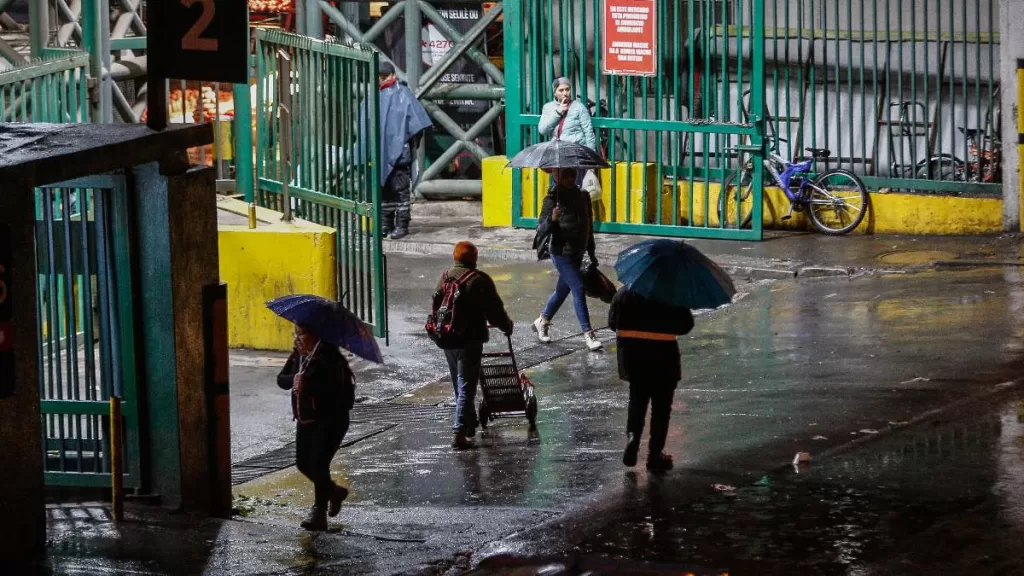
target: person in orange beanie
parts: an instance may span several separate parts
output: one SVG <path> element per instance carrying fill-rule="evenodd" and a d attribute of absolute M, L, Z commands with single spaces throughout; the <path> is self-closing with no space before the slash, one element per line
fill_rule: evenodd
<path fill-rule="evenodd" d="M 493 280 L 485 273 L 477 269 L 478 250 L 468 240 L 457 243 L 453 252 L 454 265 L 442 274 L 433 297 L 432 311 L 426 327 L 429 335 L 444 351 L 449 368 L 456 400 L 453 428 L 454 433 L 453 448 L 464 449 L 474 446 L 470 440 L 475 434 L 478 422 L 474 401 L 480 370 L 484 343 L 489 340 L 488 322 L 510 336 L 515 325 L 506 312 Z"/>

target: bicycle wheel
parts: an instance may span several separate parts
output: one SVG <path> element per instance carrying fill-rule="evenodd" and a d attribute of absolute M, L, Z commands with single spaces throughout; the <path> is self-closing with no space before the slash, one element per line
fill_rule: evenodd
<path fill-rule="evenodd" d="M 869 207 L 869 200 L 866 188 L 857 176 L 846 170 L 837 169 L 825 172 L 807 187 L 809 193 L 806 201 L 813 224 L 823 233 L 830 235 L 843 235 L 853 230 L 863 221 Z"/>
<path fill-rule="evenodd" d="M 746 168 L 742 168 L 741 170 L 730 175 L 723 183 L 720 198 L 718 204 L 718 215 L 721 226 L 725 228 L 749 228 L 752 220 L 753 198 L 752 190 L 753 184 L 752 172 Z M 741 225 L 737 226 L 738 219 L 742 221 Z"/>
<path fill-rule="evenodd" d="M 922 161 L 918 168 L 916 178 L 922 180 L 951 181 L 961 181 L 965 178 L 963 162 L 954 157 L 944 155 L 934 157 L 927 161 Z"/>

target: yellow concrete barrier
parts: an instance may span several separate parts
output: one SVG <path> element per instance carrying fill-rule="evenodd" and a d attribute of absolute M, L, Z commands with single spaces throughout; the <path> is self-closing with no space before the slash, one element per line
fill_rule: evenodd
<path fill-rule="evenodd" d="M 305 293 L 336 299 L 336 234 L 333 229 L 299 220 L 286 224 L 272 219 L 272 223 L 260 223 L 255 230 L 245 225 L 219 225 L 220 277 L 228 285 L 229 346 L 288 352 L 292 348 L 293 326 L 266 309 L 266 301 L 285 295 Z"/>
<path fill-rule="evenodd" d="M 721 183 L 694 180 L 692 208 L 690 201 L 690 181 L 679 180 L 674 195 L 671 182 L 655 188 L 657 169 L 655 164 L 635 163 L 618 163 L 614 168 L 616 174 L 613 194 L 610 168 L 601 171 L 602 196 L 595 204 L 595 220 L 599 222 L 703 226 L 718 227 Z M 875 192 L 870 195 L 871 209 L 855 233 L 890 233 L 932 235 L 964 235 L 994 233 L 1002 231 L 1002 200 L 995 198 L 972 198 Z M 494 227 L 511 226 L 513 209 L 511 195 L 512 169 L 502 170 L 508 159 L 500 156 L 484 159 L 484 225 Z M 762 222 L 765 229 L 812 230 L 813 226 L 805 213 L 795 211 L 790 220 L 781 219 L 789 210 L 789 200 L 780 188 L 765 188 L 763 196 Z M 522 217 L 535 217 L 549 184 L 548 176 L 542 172 L 523 170 Z M 661 207 L 660 221 L 657 212 L 659 202 Z M 660 187 L 660 198 L 653 192 Z M 744 206 L 743 213 L 749 213 L 749 206 Z M 611 209 L 614 201 L 614 221 Z M 626 212 L 627 202 L 629 206 L 628 220 Z"/>

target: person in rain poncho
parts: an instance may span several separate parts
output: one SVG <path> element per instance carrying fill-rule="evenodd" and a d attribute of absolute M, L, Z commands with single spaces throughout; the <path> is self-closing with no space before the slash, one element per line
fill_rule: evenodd
<path fill-rule="evenodd" d="M 416 160 L 416 151 L 423 132 L 433 125 L 424 108 L 406 84 L 398 80 L 394 66 L 388 62 L 382 62 L 379 67 L 380 167 L 380 174 L 383 221 L 380 228 L 383 234 L 397 240 L 407 235 L 411 218 L 410 205 L 413 182 L 413 167 Z M 364 104 L 361 114 L 361 134 L 366 135 L 366 107 Z"/>

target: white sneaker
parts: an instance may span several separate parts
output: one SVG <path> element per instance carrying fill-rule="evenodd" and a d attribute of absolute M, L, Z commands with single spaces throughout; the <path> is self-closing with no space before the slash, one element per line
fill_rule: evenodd
<path fill-rule="evenodd" d="M 585 344 L 590 351 L 595 351 L 600 350 L 603 346 L 601 342 L 596 338 L 595 334 L 591 331 L 584 335 Z"/>
<path fill-rule="evenodd" d="M 532 323 L 532 328 L 538 335 L 539 341 L 543 343 L 550 343 L 552 340 L 548 333 L 549 327 L 549 323 L 543 317 L 539 317 Z"/>

